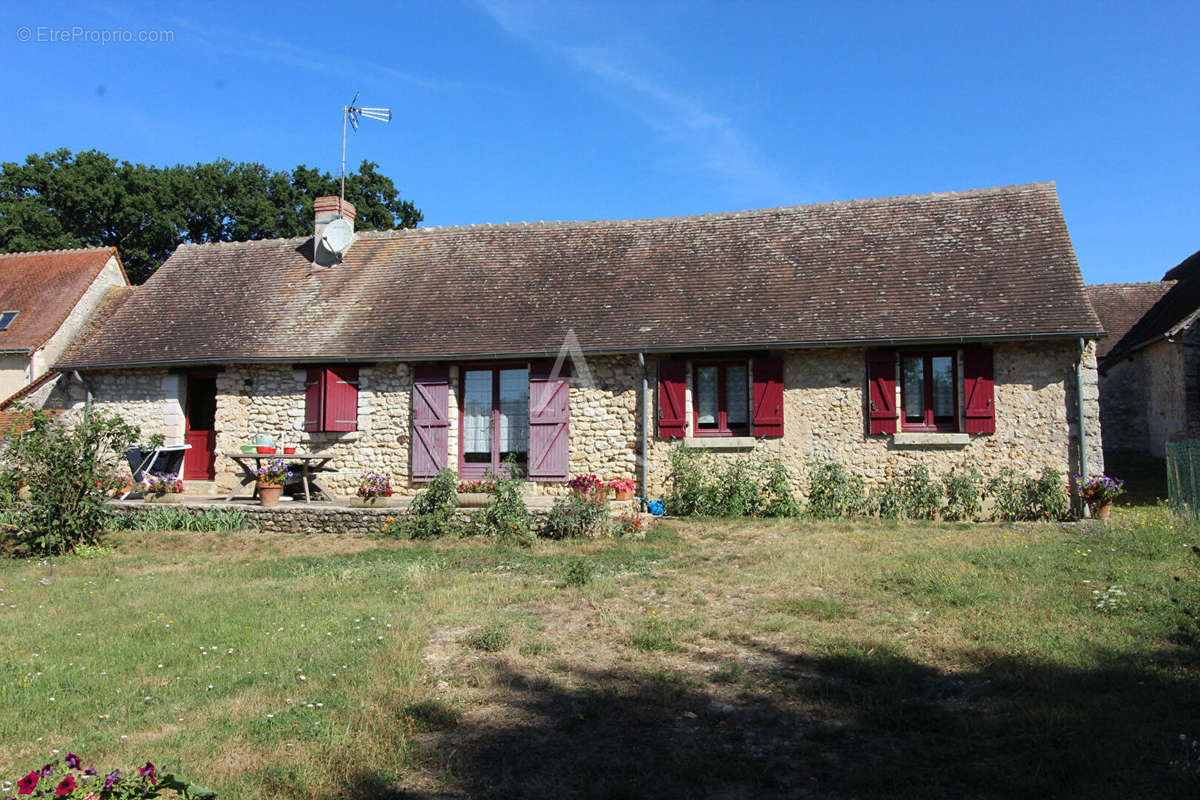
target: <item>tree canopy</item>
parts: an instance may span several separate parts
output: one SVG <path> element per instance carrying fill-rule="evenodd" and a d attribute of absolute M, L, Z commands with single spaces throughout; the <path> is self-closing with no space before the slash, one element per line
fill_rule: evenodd
<path fill-rule="evenodd" d="M 143 283 L 179 244 L 302 236 L 313 231 L 313 198 L 339 194 L 338 176 L 301 165 L 289 171 L 275 171 L 259 163 L 222 161 L 161 167 L 119 161 L 95 149 L 76 153 L 61 149 L 52 153 L 28 155 L 24 163 L 0 163 L 0 253 L 91 246 L 117 246 L 132 283 Z M 357 172 L 346 174 L 346 199 L 357 207 L 356 230 L 384 230 L 416 226 L 424 216 L 410 201 L 401 199 L 391 179 L 377 171 L 378 165 L 364 159 Z"/>

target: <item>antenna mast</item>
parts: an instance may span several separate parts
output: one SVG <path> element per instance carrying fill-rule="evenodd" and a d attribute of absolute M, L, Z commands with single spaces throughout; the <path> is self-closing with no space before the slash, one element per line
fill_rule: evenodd
<path fill-rule="evenodd" d="M 357 92 L 349 104 L 343 107 L 343 123 L 342 142 L 340 187 L 338 213 L 340 218 L 343 212 L 345 180 L 346 134 L 347 122 L 357 132 L 360 117 L 364 117 L 387 123 L 391 122 L 392 114 L 389 108 L 360 107 L 354 106 L 360 93 Z"/>

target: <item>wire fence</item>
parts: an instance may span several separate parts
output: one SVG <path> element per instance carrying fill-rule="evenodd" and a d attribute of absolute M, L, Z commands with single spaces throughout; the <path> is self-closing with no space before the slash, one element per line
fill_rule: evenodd
<path fill-rule="evenodd" d="M 1170 506 L 1178 512 L 1188 514 L 1194 517 L 1200 516 L 1200 440 L 1185 440 L 1166 443 L 1166 465 Z"/>

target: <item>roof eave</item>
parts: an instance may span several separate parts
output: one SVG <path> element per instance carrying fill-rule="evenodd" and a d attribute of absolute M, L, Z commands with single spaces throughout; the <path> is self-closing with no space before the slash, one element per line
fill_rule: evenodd
<path fill-rule="evenodd" d="M 921 345 L 961 344 L 1085 339 L 1098 339 L 1106 334 L 1101 329 L 1068 332 L 990 335 L 890 338 L 866 338 L 835 340 L 764 341 L 721 345 L 685 344 L 613 348 L 586 348 L 579 351 L 582 355 L 651 354 L 683 352 L 727 352 L 753 350 L 794 349 L 815 349 L 833 347 L 895 347 Z M 287 356 L 196 359 L 164 359 L 140 361 L 58 363 L 52 368 L 57 371 L 160 367 L 209 366 L 219 364 L 299 364 L 318 363 L 327 364 L 390 361 L 415 363 L 474 360 L 489 361 L 510 358 L 554 358 L 562 351 L 558 348 L 542 350 L 444 353 L 434 356 L 400 352 L 366 353 L 349 356 Z"/>

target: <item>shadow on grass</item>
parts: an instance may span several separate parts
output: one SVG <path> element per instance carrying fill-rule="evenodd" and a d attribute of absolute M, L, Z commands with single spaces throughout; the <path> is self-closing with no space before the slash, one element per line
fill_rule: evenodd
<path fill-rule="evenodd" d="M 901 657 L 884 645 L 851 644 L 818 657 L 760 648 L 744 656 L 734 682 L 705 678 L 723 665 L 696 660 L 683 671 L 570 671 L 549 680 L 522 674 L 501 661 L 493 665 L 491 692 L 499 704 L 423 739 L 424 785 L 439 785 L 439 790 L 399 789 L 367 774 L 346 796 L 396 798 L 867 797 L 1197 797 L 1200 782 L 1169 767 L 1183 752 L 1180 733 L 1200 734 L 1200 701 L 1195 666 L 1167 653 L 1111 658 L 1100 669 L 1074 670 L 1015 657 L 966 656 L 963 671 L 942 672 Z"/>

